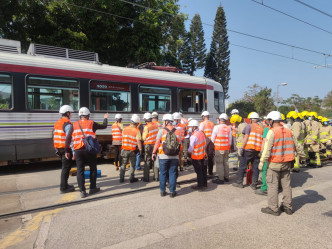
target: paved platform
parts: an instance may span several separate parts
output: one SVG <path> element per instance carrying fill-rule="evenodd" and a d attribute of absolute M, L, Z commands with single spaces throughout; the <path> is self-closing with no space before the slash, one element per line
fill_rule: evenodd
<path fill-rule="evenodd" d="M 332 248 L 332 163 L 326 163 L 325 167 L 317 169 L 303 168 L 300 173 L 292 173 L 294 215 L 289 216 L 284 213 L 278 217 L 267 215 L 260 212 L 261 208 L 266 206 L 266 197 L 255 195 L 251 188 L 238 189 L 230 186 L 236 176 L 231 169 L 231 182 L 224 185 L 215 185 L 209 179 L 208 188 L 202 192 L 195 192 L 190 187 L 195 184 L 184 184 L 177 190 L 179 194 L 176 198 L 160 197 L 158 189 L 126 195 L 64 208 L 61 208 L 0 220 L 0 248 L 293 248 Z M 80 200 L 78 192 L 59 195 L 60 166 L 55 163 L 46 168 L 42 166 L 22 168 L 12 171 L 0 169 L 0 178 L 2 185 L 0 192 L 0 214 L 70 201 Z M 101 192 L 88 198 L 153 186 L 158 186 L 156 182 L 145 183 L 139 182 L 130 184 L 127 177 L 124 184 L 119 183 L 118 173 L 113 165 L 105 161 L 97 167 L 102 170 L 102 175 L 97 184 L 102 188 Z M 194 170 L 190 167 L 183 172 L 180 172 L 179 181 L 195 178 Z M 69 183 L 76 185 L 76 177 L 70 177 Z M 143 171 L 138 171 L 137 177 L 141 177 Z"/>

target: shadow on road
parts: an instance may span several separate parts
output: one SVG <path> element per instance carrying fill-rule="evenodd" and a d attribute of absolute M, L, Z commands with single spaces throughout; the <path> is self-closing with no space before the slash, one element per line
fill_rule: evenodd
<path fill-rule="evenodd" d="M 320 201 L 325 201 L 326 199 L 324 196 L 320 195 L 317 191 L 311 190 L 304 190 L 305 194 L 297 197 L 293 198 L 292 202 L 293 206 L 293 210 L 296 211 L 303 207 L 305 205 L 311 203 L 316 203 Z"/>
<path fill-rule="evenodd" d="M 313 178 L 313 176 L 309 173 L 306 171 L 301 170 L 299 173 L 292 173 L 291 176 L 291 187 L 293 188 L 297 187 L 301 187 L 306 183 L 309 178 Z"/>

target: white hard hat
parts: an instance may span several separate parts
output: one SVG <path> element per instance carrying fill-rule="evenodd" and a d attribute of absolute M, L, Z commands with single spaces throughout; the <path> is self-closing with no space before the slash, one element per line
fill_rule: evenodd
<path fill-rule="evenodd" d="M 227 121 L 225 120 L 228 120 L 228 115 L 226 113 L 222 113 L 219 117 L 219 119 Z"/>
<path fill-rule="evenodd" d="M 233 109 L 231 112 L 232 115 L 237 114 L 239 114 L 239 111 L 237 109 Z"/>
<path fill-rule="evenodd" d="M 249 119 L 259 119 L 259 117 L 258 113 L 254 112 L 252 112 L 249 117 Z"/>
<path fill-rule="evenodd" d="M 173 119 L 177 120 L 181 119 L 181 117 L 180 113 L 176 112 L 173 114 Z"/>
<path fill-rule="evenodd" d="M 178 112 L 182 117 L 183 115 L 181 112 Z"/>
<path fill-rule="evenodd" d="M 116 114 L 115 117 L 115 119 L 122 119 L 122 114 Z"/>
<path fill-rule="evenodd" d="M 209 116 L 211 114 L 207 111 L 202 111 L 204 112 L 200 115 L 203 116 Z"/>
<path fill-rule="evenodd" d="M 74 112 L 72 107 L 68 105 L 64 105 L 59 109 L 59 113 L 61 114 L 65 114 L 67 112 L 72 112 L 70 113 Z"/>
<path fill-rule="evenodd" d="M 152 112 L 152 117 L 158 117 L 158 113 L 156 112 Z"/>
<path fill-rule="evenodd" d="M 163 119 L 161 120 L 166 121 L 173 121 L 173 119 L 172 114 L 165 114 L 164 116 L 163 114 Z"/>
<path fill-rule="evenodd" d="M 189 122 L 194 119 L 191 118 L 188 118 L 188 122 Z"/>
<path fill-rule="evenodd" d="M 143 117 L 145 120 L 152 119 L 152 114 L 147 112 L 148 113 L 145 113 Z"/>
<path fill-rule="evenodd" d="M 190 127 L 198 127 L 199 125 L 199 124 L 197 120 L 190 120 L 189 124 L 187 125 Z"/>
<path fill-rule="evenodd" d="M 131 118 L 131 121 L 134 123 L 140 123 L 140 118 L 137 114 L 133 114 Z"/>
<path fill-rule="evenodd" d="M 278 111 L 271 111 L 267 116 L 266 118 L 269 119 L 276 121 L 280 121 L 282 120 L 281 113 Z"/>
<path fill-rule="evenodd" d="M 79 111 L 78 115 L 81 116 L 85 116 L 90 115 L 90 112 L 88 108 L 84 107 L 83 107 L 79 109 Z"/>

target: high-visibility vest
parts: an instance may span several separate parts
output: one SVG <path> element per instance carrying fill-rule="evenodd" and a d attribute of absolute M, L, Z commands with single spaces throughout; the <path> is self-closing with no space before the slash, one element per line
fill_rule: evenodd
<path fill-rule="evenodd" d="M 188 123 L 188 120 L 186 118 L 182 117 L 181 119 L 181 123 L 185 125 L 186 127 Z"/>
<path fill-rule="evenodd" d="M 163 129 L 163 134 L 161 138 L 160 144 L 158 149 L 158 153 L 161 154 L 165 154 L 163 150 L 162 144 L 166 141 L 166 137 L 167 133 L 168 133 L 166 129 Z M 180 142 L 180 132 L 177 130 L 175 130 L 175 134 L 177 138 L 178 142 Z M 170 125 L 166 127 L 166 128 L 170 130 L 171 132 L 174 127 Z"/>
<path fill-rule="evenodd" d="M 274 141 L 270 156 L 269 161 L 275 163 L 281 163 L 293 161 L 295 158 L 295 145 L 293 140 L 292 133 L 289 129 L 282 127 L 271 128 L 274 134 Z"/>
<path fill-rule="evenodd" d="M 210 139 L 211 139 L 212 133 L 214 127 L 214 123 L 213 122 L 209 120 L 205 120 L 205 121 L 200 122 L 203 123 L 203 131 L 207 138 L 208 137 Z"/>
<path fill-rule="evenodd" d="M 216 135 L 214 143 L 215 147 L 215 150 L 225 151 L 230 149 L 229 138 L 230 128 L 226 125 L 220 125 L 216 126 L 218 127 L 217 135 Z"/>
<path fill-rule="evenodd" d="M 237 128 L 235 124 L 233 124 L 232 127 L 232 136 L 235 137 L 236 137 L 236 134 Z"/>
<path fill-rule="evenodd" d="M 80 128 L 81 125 L 81 127 L 86 137 L 91 136 L 94 138 L 95 138 L 95 132 L 93 132 L 93 121 L 91 120 L 80 120 L 73 123 L 73 131 L 72 135 L 73 143 L 74 150 L 80 149 L 80 148 L 84 147 L 83 139 L 83 135 Z"/>
<path fill-rule="evenodd" d="M 197 144 L 195 145 L 191 154 L 191 158 L 195 160 L 199 160 L 204 159 L 204 158 L 206 154 L 206 148 L 205 150 L 206 145 L 206 141 L 205 136 L 203 132 L 196 129 L 192 135 L 193 137 L 194 135 L 197 139 Z"/>
<path fill-rule="evenodd" d="M 66 117 L 63 117 L 57 121 L 54 125 L 54 137 L 53 135 L 54 148 L 65 148 L 66 134 L 64 130 L 63 129 L 64 124 L 67 123 L 71 124 L 70 120 Z"/>
<path fill-rule="evenodd" d="M 121 129 L 116 121 L 112 126 L 111 131 L 112 129 L 112 140 L 117 141 L 121 141 L 122 139 L 122 133 Z"/>
<path fill-rule="evenodd" d="M 320 142 L 323 143 L 327 143 L 331 138 L 332 133 L 331 135 L 330 132 L 330 127 L 328 126 L 323 126 L 321 127 L 320 128 Z"/>
<path fill-rule="evenodd" d="M 237 128 L 236 140 L 237 144 L 237 148 L 242 148 L 243 136 L 243 134 L 242 133 L 247 124 L 245 123 L 240 123 L 238 127 Z"/>
<path fill-rule="evenodd" d="M 146 126 L 148 129 L 148 133 L 144 142 L 144 145 L 148 144 L 152 145 L 150 144 L 155 144 L 157 135 L 158 133 L 158 128 L 156 124 L 151 122 L 149 122 Z"/>
<path fill-rule="evenodd" d="M 184 124 L 180 123 L 178 123 L 176 127 L 176 129 L 180 131 L 181 139 L 182 140 L 184 140 L 184 136 L 186 127 Z"/>
<path fill-rule="evenodd" d="M 128 126 L 124 128 L 122 135 L 122 149 L 125 150 L 135 151 L 137 146 L 137 136 L 138 132 L 140 132 L 138 128 L 136 127 Z"/>
<path fill-rule="evenodd" d="M 261 148 L 263 140 L 263 128 L 259 125 L 255 123 L 251 124 L 250 123 L 251 129 L 247 143 L 244 149 L 246 150 L 250 150 L 261 151 Z"/>

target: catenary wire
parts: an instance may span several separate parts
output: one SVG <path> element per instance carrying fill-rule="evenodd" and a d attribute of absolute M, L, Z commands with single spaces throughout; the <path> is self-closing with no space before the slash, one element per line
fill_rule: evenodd
<path fill-rule="evenodd" d="M 299 0 L 293 0 L 303 5 L 316 11 L 321 13 L 322 14 L 332 18 L 332 15 L 321 10 L 310 5 Z"/>

